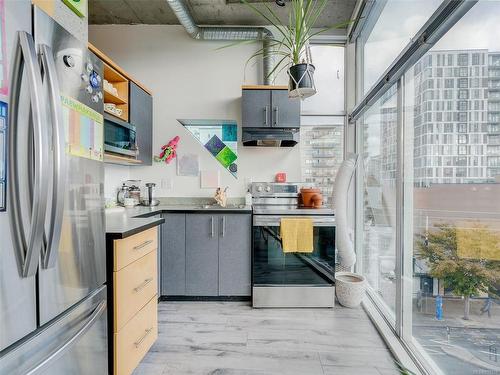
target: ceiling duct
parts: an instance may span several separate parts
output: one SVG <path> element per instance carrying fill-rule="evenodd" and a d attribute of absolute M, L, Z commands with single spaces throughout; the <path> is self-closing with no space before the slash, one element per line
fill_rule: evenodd
<path fill-rule="evenodd" d="M 168 4 L 178 19 L 181 24 L 192 38 L 199 40 L 222 41 L 255 40 L 262 40 L 263 44 L 263 84 L 270 85 L 274 78 L 269 74 L 272 70 L 273 60 L 270 54 L 270 42 L 273 35 L 271 31 L 263 27 L 232 27 L 210 26 L 198 26 L 195 22 L 184 1 L 185 0 L 167 0 Z"/>

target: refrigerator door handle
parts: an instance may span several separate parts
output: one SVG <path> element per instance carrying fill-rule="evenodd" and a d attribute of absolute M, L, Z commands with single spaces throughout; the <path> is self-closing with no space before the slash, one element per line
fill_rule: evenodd
<path fill-rule="evenodd" d="M 93 325 L 99 318 L 106 308 L 106 301 L 101 301 L 91 314 L 88 319 L 86 323 L 67 341 L 56 349 L 45 359 L 27 372 L 26 375 L 34 375 L 38 373 L 45 367 L 51 364 L 51 363 L 59 358 L 73 346 Z"/>
<path fill-rule="evenodd" d="M 66 160 L 64 156 L 65 144 L 65 131 L 62 119 L 62 108 L 59 83 L 54 59 L 51 48 L 46 45 L 40 45 L 40 59 L 49 93 L 48 99 L 49 103 L 53 138 L 53 162 L 52 205 L 50 209 L 50 224 L 45 251 L 42 257 L 42 265 L 45 269 L 54 267 L 57 259 L 62 228 L 64 208 L 64 195 L 60 193 L 64 191 L 64 182 L 66 174 Z"/>
<path fill-rule="evenodd" d="M 47 179 L 45 171 L 49 158 L 47 147 L 48 137 L 44 128 L 45 116 L 45 102 L 42 92 L 42 80 L 33 39 L 31 35 L 23 31 L 17 31 L 14 55 L 12 66 L 10 102 L 12 110 L 9 119 L 8 144 L 9 153 L 8 170 L 9 175 L 8 196 L 11 206 L 10 213 L 15 251 L 22 277 L 32 277 L 36 272 L 43 243 L 45 213 L 46 215 Z M 17 154 L 18 146 L 18 122 L 20 95 L 22 83 L 23 73 L 25 71 L 29 85 L 31 118 L 34 149 L 33 151 L 34 175 L 32 180 L 33 194 L 30 210 L 29 232 L 25 232 L 22 206 L 19 192 L 21 185 Z"/>

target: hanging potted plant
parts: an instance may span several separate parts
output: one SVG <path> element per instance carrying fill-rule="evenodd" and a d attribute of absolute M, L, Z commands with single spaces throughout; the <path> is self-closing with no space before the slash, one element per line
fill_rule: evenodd
<path fill-rule="evenodd" d="M 329 0 L 289 0 L 288 24 L 284 24 L 268 4 L 262 4 L 263 10 L 245 0 L 241 1 L 264 19 L 277 30 L 278 35 L 268 38 L 268 48 L 262 48 L 252 55 L 249 60 L 261 56 L 267 58 L 278 57 L 277 62 L 269 73 L 270 77 L 286 68 L 289 79 L 289 97 L 302 99 L 314 95 L 316 91 L 314 80 L 315 65 L 313 65 L 309 45 L 311 38 L 330 30 L 347 26 L 351 21 L 342 22 L 333 26 L 321 28 L 313 31 L 314 26 L 323 12 Z"/>

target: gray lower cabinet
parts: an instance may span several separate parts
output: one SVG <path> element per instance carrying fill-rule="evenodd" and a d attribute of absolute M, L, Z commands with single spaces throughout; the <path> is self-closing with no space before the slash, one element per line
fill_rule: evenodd
<path fill-rule="evenodd" d="M 161 295 L 180 296 L 186 294 L 186 214 L 182 213 L 170 213 L 162 215 L 166 222 L 162 225 L 161 236 L 162 234 L 161 249 Z"/>
<path fill-rule="evenodd" d="M 219 237 L 219 296 L 251 296 L 251 215 L 245 214 L 227 214 L 220 216 L 219 222 L 220 226 Z"/>
<path fill-rule="evenodd" d="M 251 214 L 247 213 L 214 214 L 208 213 L 168 213 L 164 215 L 165 221 L 162 228 L 161 287 L 162 296 L 251 296 Z"/>
<path fill-rule="evenodd" d="M 217 216 L 209 214 L 187 214 L 186 219 L 186 294 L 192 296 L 218 296 L 218 246 L 217 223 Z"/>

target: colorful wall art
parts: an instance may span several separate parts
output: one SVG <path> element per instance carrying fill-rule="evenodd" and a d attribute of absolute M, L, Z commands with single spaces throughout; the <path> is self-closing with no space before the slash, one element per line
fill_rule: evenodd
<path fill-rule="evenodd" d="M 236 178 L 238 169 L 237 164 L 238 155 L 237 152 L 237 135 L 238 131 L 236 120 L 184 119 L 178 120 L 204 147 L 204 148 L 216 158 L 220 164 Z"/>
<path fill-rule="evenodd" d="M 177 174 L 180 176 L 191 176 L 195 177 L 199 176 L 200 169 L 199 166 L 199 156 L 196 154 L 185 154 L 177 157 Z"/>

